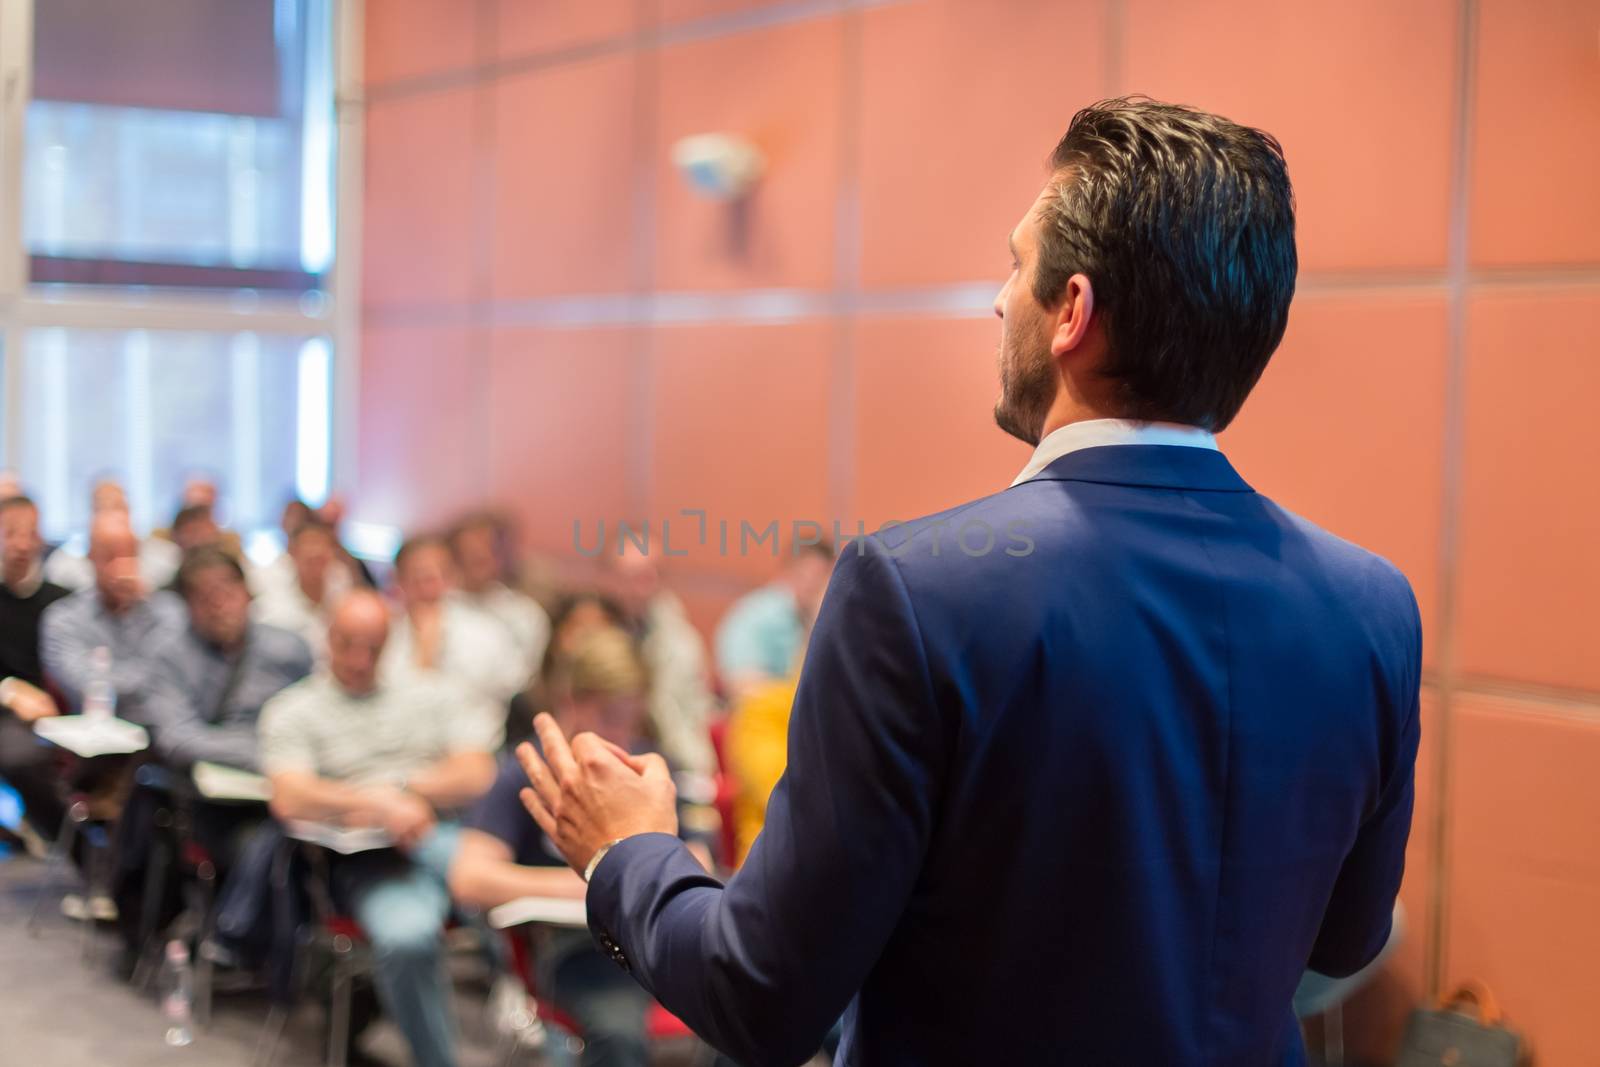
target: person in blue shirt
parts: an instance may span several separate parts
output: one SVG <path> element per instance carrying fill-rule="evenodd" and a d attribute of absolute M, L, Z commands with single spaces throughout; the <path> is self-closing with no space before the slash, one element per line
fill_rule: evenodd
<path fill-rule="evenodd" d="M 834 556 L 830 543 L 796 541 L 781 573 L 771 582 L 741 597 L 731 606 L 719 624 L 715 636 L 716 665 L 725 691 L 734 701 L 754 687 L 790 677 L 830 577 Z"/>

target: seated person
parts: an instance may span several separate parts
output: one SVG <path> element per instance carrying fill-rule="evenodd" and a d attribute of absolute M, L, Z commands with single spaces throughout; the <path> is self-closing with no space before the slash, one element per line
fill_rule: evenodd
<path fill-rule="evenodd" d="M 737 852 L 732 866 L 741 866 L 763 827 L 768 800 L 786 768 L 788 728 L 799 678 L 798 667 L 790 679 L 762 684 L 747 689 L 730 714 L 725 739 L 724 754 L 727 767 L 736 785 L 732 807 L 734 841 Z"/>
<path fill-rule="evenodd" d="M 528 688 L 514 696 L 510 703 L 504 745 L 508 749 L 533 736 L 532 720 L 537 710 L 554 705 L 547 697 L 548 681 L 555 673 L 555 663 L 570 656 L 584 637 L 594 630 L 609 627 L 621 627 L 620 611 L 599 593 L 591 591 L 579 591 L 567 595 L 558 604 L 552 617 L 550 640 L 546 646 L 539 670 Z"/>
<path fill-rule="evenodd" d="M 522 685 L 527 686 L 535 680 L 543 659 L 551 630 L 550 618 L 541 605 L 531 597 L 510 587 L 504 580 L 506 566 L 503 550 L 504 535 L 501 523 L 491 515 L 481 514 L 466 518 L 450 532 L 449 541 L 460 585 L 452 596 L 496 622 L 502 627 L 522 658 Z"/>
<path fill-rule="evenodd" d="M 606 592 L 620 611 L 624 626 L 637 640 L 650 675 L 649 715 L 663 756 L 678 770 L 708 776 L 716 772 L 716 759 L 708 731 L 715 704 L 708 675 L 704 640 L 689 618 L 681 600 L 664 585 L 654 556 L 629 539 L 623 537 L 614 550 L 604 555 Z"/>
<path fill-rule="evenodd" d="M 447 543 L 437 536 L 423 535 L 406 541 L 395 556 L 395 578 L 403 606 L 394 619 L 382 671 L 386 680 L 397 682 L 419 672 L 438 672 L 466 684 L 501 710 L 526 681 L 525 665 L 508 633 L 491 618 L 448 595 L 454 583 L 453 561 Z M 503 717 L 494 726 L 503 726 Z"/>
<path fill-rule="evenodd" d="M 41 625 L 41 656 L 48 677 L 62 692 L 74 712 L 79 711 L 98 670 L 96 650 L 105 649 L 110 658 L 105 670 L 116 699 L 118 717 L 142 722 L 142 705 L 152 676 L 150 653 L 181 625 L 182 611 L 176 599 L 164 594 L 150 595 L 139 568 L 139 544 L 123 513 L 111 509 L 96 516 L 90 530 L 89 558 L 94 570 L 94 584 L 52 604 L 43 614 Z"/>
<path fill-rule="evenodd" d="M 524 896 L 583 898 L 587 887 L 559 855 L 524 808 L 518 794 L 529 782 L 515 759 L 506 758 L 494 785 L 469 816 L 450 874 L 451 892 L 465 905 L 487 909 Z M 540 990 L 579 1024 L 585 1044 L 582 1062 L 585 1066 L 647 1064 L 645 1019 L 651 1000 L 648 994 L 596 948 L 587 931 L 557 931 L 539 953 Z M 617 628 L 607 627 L 586 633 L 568 657 L 560 657 L 553 666 L 549 685 L 557 720 L 569 736 L 588 731 L 633 752 L 642 751 L 648 715 L 648 683 L 645 668 L 632 640 Z M 709 856 L 700 848 L 701 861 L 709 866 Z"/>
<path fill-rule="evenodd" d="M 44 564 L 45 580 L 74 591 L 90 588 L 96 579 L 92 560 L 83 552 L 81 539 L 75 537 L 47 554 Z M 181 550 L 168 538 L 152 536 L 136 543 L 135 551 L 140 575 L 146 588 L 153 590 L 162 589 L 170 582 L 181 559 Z M 131 523 L 131 515 L 125 491 L 115 479 L 104 478 L 95 482 L 91 492 L 90 525 L 103 516 L 117 516 L 125 523 Z"/>
<path fill-rule="evenodd" d="M 717 668 L 731 703 L 736 702 L 751 688 L 787 678 L 804 644 L 833 570 L 833 548 L 826 542 L 795 544 L 782 572 L 773 581 L 741 597 L 730 607 L 717 627 L 715 642 Z"/>
<path fill-rule="evenodd" d="M 154 650 L 144 718 L 151 729 L 154 752 L 171 768 L 187 771 L 196 761 L 209 761 L 248 770 L 258 766 L 257 721 L 264 703 L 272 696 L 311 673 L 311 652 L 299 636 L 272 625 L 250 621 L 250 594 L 241 564 L 221 547 L 209 546 L 191 550 L 178 570 L 177 587 L 188 610 L 188 625 Z"/>
<path fill-rule="evenodd" d="M 311 672 L 311 655 L 301 639 L 283 630 L 249 621 L 250 598 L 243 568 L 225 549 L 212 545 L 189 550 L 175 580 L 187 608 L 188 624 L 155 649 L 144 711 L 155 755 L 171 770 L 186 777 L 195 762 L 207 761 L 249 770 L 257 768 L 257 719 L 266 700 Z M 163 927 L 178 911 L 178 878 L 168 871 L 163 899 L 141 907 L 160 809 L 171 803 L 169 792 L 189 793 L 186 784 L 167 787 L 136 786 L 127 801 L 117 833 L 116 903 L 123 922 L 126 971 L 144 938 Z M 265 810 L 256 804 L 211 804 L 195 800 L 192 806 L 193 832 L 224 873 L 231 868 L 240 843 L 267 818 Z"/>
<path fill-rule="evenodd" d="M 338 542 L 332 528 L 314 519 L 306 519 L 295 526 L 289 535 L 288 548 L 283 558 L 287 561 L 288 573 L 283 576 L 277 564 L 259 573 L 275 576 L 263 583 L 251 607 L 256 620 L 296 633 L 308 644 L 316 661 L 325 663 L 327 619 L 333 607 L 353 585 L 347 568 L 338 559 Z"/>
<path fill-rule="evenodd" d="M 453 818 L 485 792 L 496 774 L 491 752 L 500 725 L 471 690 L 440 677 L 414 677 L 401 687 L 381 680 L 378 668 L 389 633 L 388 608 L 377 594 L 363 590 L 350 593 L 337 606 L 330 622 L 328 668 L 284 690 L 265 704 L 259 724 L 261 768 L 273 785 L 272 813 L 282 821 L 304 820 L 384 827 L 396 846 L 332 859 L 331 876 L 335 903 L 356 918 L 372 944 L 378 999 L 404 1033 L 419 1067 L 448 1067 L 456 1062 L 447 982 L 443 967 L 442 927 L 451 907 L 444 880 L 457 838 Z"/>
<path fill-rule="evenodd" d="M 69 595 L 69 590 L 43 580 L 41 570 L 42 549 L 37 506 L 25 496 L 13 495 L 0 500 L 0 775 L 16 790 L 24 805 L 24 833 L 34 835 L 29 846 L 39 852 L 40 838 L 54 841 L 67 811 L 49 747 L 37 741 L 31 726 L 37 719 L 58 714 L 59 709 L 45 688 L 44 670 L 40 656 L 40 621 L 46 608 Z"/>

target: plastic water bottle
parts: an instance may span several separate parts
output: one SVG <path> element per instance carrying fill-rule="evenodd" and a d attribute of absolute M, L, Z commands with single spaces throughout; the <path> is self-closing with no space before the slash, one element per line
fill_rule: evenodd
<path fill-rule="evenodd" d="M 90 658 L 90 677 L 83 704 L 83 715 L 90 720 L 109 720 L 115 716 L 116 693 L 111 681 L 111 652 L 106 646 L 94 648 Z"/>
<path fill-rule="evenodd" d="M 167 943 L 161 981 L 162 1013 L 166 1023 L 165 1041 L 168 1046 L 177 1047 L 189 1046 L 193 1039 L 191 1024 L 192 998 L 192 973 L 188 948 L 182 941 L 175 939 Z"/>

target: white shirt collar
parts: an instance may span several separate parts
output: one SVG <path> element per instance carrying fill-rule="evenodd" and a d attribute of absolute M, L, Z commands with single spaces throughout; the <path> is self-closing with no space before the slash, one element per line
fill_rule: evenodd
<path fill-rule="evenodd" d="M 1144 422 L 1116 419 L 1095 419 L 1072 423 L 1058 428 L 1045 436 L 1039 443 L 1032 457 L 1013 482 L 1014 486 L 1032 479 L 1059 458 L 1077 450 L 1094 447 L 1117 445 L 1158 445 L 1192 447 L 1218 451 L 1214 434 L 1198 427 L 1166 422 Z"/>

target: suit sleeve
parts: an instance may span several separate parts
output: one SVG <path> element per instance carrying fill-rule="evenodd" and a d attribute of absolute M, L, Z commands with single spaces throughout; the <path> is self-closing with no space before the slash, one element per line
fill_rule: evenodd
<path fill-rule="evenodd" d="M 662 834 L 631 837 L 613 848 L 597 867 L 588 894 L 589 921 L 598 941 L 671 1011 L 744 1067 L 783 1067 L 808 1060 L 864 981 L 900 920 L 922 865 L 934 822 L 935 800 L 943 780 L 949 734 L 936 708 L 923 641 L 898 567 L 876 540 L 857 541 L 841 557 L 817 621 L 797 691 L 789 736 L 789 764 L 768 805 L 766 826 L 741 869 L 724 888 L 705 874 L 675 839 Z"/>
<path fill-rule="evenodd" d="M 1421 627 L 1414 599 L 1407 586 L 1405 598 L 1409 605 L 1410 626 L 1402 638 L 1407 658 L 1393 692 L 1394 721 L 1398 724 L 1387 748 L 1387 775 L 1374 811 L 1365 820 L 1335 882 L 1308 964 L 1311 970 L 1333 977 L 1349 977 L 1374 960 L 1383 948 L 1391 930 L 1393 910 L 1403 875 L 1414 802 L 1414 766 L 1420 740 Z"/>

